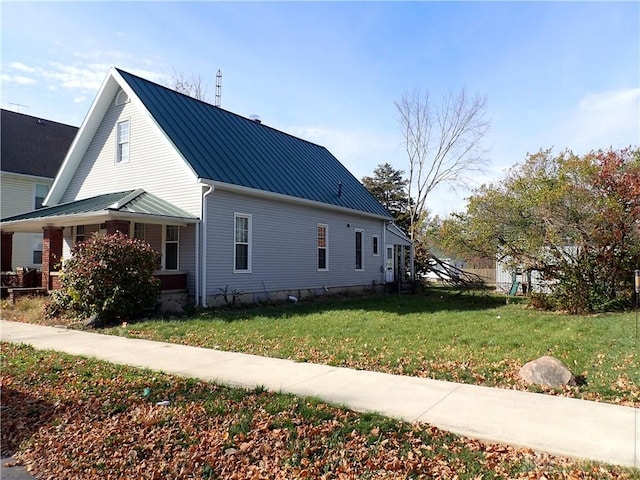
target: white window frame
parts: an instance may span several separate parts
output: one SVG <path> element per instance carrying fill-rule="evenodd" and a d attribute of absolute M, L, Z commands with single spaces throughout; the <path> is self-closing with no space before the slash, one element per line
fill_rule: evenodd
<path fill-rule="evenodd" d="M 373 256 L 380 256 L 380 239 L 379 235 L 372 235 L 372 252 Z"/>
<path fill-rule="evenodd" d="M 130 162 L 131 150 L 131 124 L 130 119 L 124 119 L 117 122 L 116 127 L 116 138 L 115 161 L 116 164 L 126 164 Z M 126 141 L 121 140 L 120 126 L 127 123 L 127 137 Z M 127 144 L 127 154 L 126 159 L 122 157 L 122 149 L 121 145 Z"/>
<path fill-rule="evenodd" d="M 132 222 L 133 226 L 132 224 L 131 230 L 133 233 L 133 237 L 142 240 L 146 241 L 146 228 L 147 224 L 138 222 Z"/>
<path fill-rule="evenodd" d="M 42 265 L 43 249 L 43 234 L 31 234 L 31 261 L 33 265 Z M 35 258 L 35 253 L 40 251 L 40 262 L 37 262 Z"/>
<path fill-rule="evenodd" d="M 74 228 L 74 245 L 78 243 L 82 242 L 86 240 L 86 226 L 84 225 L 76 225 Z"/>
<path fill-rule="evenodd" d="M 233 273 L 252 273 L 252 214 L 234 213 L 233 232 Z M 238 245 L 247 245 L 247 269 L 237 269 L 236 253 Z M 237 221 L 241 218 L 247 220 L 247 242 L 238 242 L 236 235 Z"/>
<path fill-rule="evenodd" d="M 326 224 L 318 223 L 316 227 L 316 263 L 317 271 L 329 271 L 329 226 Z M 324 250 L 325 254 L 325 267 L 320 269 L 320 250 Z M 321 227 L 324 228 L 324 240 L 325 244 L 323 248 L 320 245 L 320 239 L 319 230 Z"/>
<path fill-rule="evenodd" d="M 355 271 L 364 271 L 364 230 L 355 228 L 354 232 L 355 266 Z M 358 269 L 358 255 L 357 242 L 358 234 L 360 234 L 360 266 Z"/>
<path fill-rule="evenodd" d="M 43 203 L 50 189 L 50 185 L 46 184 L 38 183 L 34 183 L 33 186 L 33 200 L 34 210 L 36 210 L 41 208 L 43 207 L 42 203 L 39 207 L 37 204 L 37 200 L 38 198 L 42 198 Z M 43 187 L 47 190 L 44 196 L 45 197 L 39 197 L 38 194 L 38 187 Z"/>
<path fill-rule="evenodd" d="M 115 104 L 117 106 L 125 104 L 129 102 L 130 100 L 128 94 L 122 89 L 120 89 L 116 97 Z"/>
<path fill-rule="evenodd" d="M 179 247 L 180 241 L 180 227 L 176 225 L 165 225 L 162 230 L 163 234 L 162 245 L 163 252 L 162 253 L 162 269 L 169 271 L 179 271 L 180 267 L 180 260 L 179 255 L 180 251 Z M 176 268 L 169 269 L 166 265 L 167 251 L 167 244 L 176 244 Z M 177 240 L 167 240 L 167 229 L 170 227 L 175 227 L 177 232 Z"/>

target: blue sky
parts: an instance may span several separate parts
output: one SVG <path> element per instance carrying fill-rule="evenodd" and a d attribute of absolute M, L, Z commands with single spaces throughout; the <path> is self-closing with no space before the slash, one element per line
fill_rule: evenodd
<path fill-rule="evenodd" d="M 476 184 L 501 178 L 506 169 L 542 148 L 571 149 L 580 154 L 592 149 L 640 145 L 640 2 L 113 2 L 1 2 L 1 108 L 17 110 L 31 115 L 80 126 L 110 66 L 115 66 L 160 83 L 169 84 L 174 71 L 201 76 L 207 82 L 209 97 L 214 98 L 216 70 L 222 69 L 222 107 L 245 116 L 257 114 L 266 124 L 325 146 L 358 178 L 370 174 L 378 164 L 388 162 L 400 169 L 407 169 L 394 103 L 405 93 L 419 86 L 436 99 L 453 89 L 486 95 L 491 128 L 486 138 L 488 164 L 486 174 L 474 178 Z M 440 188 L 429 198 L 428 207 L 440 215 L 463 209 L 468 190 Z"/>

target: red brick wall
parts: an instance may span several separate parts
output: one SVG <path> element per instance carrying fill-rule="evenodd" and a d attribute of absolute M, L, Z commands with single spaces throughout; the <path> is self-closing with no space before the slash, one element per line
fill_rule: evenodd
<path fill-rule="evenodd" d="M 42 286 L 52 290 L 52 286 L 50 280 L 50 273 L 59 270 L 62 257 L 63 241 L 63 228 L 57 227 L 45 227 L 43 230 L 43 243 L 42 276 Z"/>

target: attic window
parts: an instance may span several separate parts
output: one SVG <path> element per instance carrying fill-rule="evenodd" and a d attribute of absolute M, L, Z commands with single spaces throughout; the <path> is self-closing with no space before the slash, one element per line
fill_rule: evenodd
<path fill-rule="evenodd" d="M 116 163 L 127 163 L 129 160 L 129 120 L 128 120 L 117 123 L 117 128 Z"/>
<path fill-rule="evenodd" d="M 116 97 L 116 101 L 115 104 L 118 105 L 122 105 L 129 102 L 129 98 L 125 91 L 121 89 L 120 89 Z"/>

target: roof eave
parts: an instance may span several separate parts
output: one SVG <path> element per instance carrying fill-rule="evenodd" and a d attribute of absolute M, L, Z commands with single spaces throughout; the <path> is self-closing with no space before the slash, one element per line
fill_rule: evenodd
<path fill-rule="evenodd" d="M 207 179 L 199 178 L 200 184 L 210 185 L 219 190 L 232 192 L 289 203 L 334 211 L 346 214 L 355 215 L 382 220 L 391 221 L 394 217 L 387 216 L 350 208 L 302 198 L 238 185 Z"/>

